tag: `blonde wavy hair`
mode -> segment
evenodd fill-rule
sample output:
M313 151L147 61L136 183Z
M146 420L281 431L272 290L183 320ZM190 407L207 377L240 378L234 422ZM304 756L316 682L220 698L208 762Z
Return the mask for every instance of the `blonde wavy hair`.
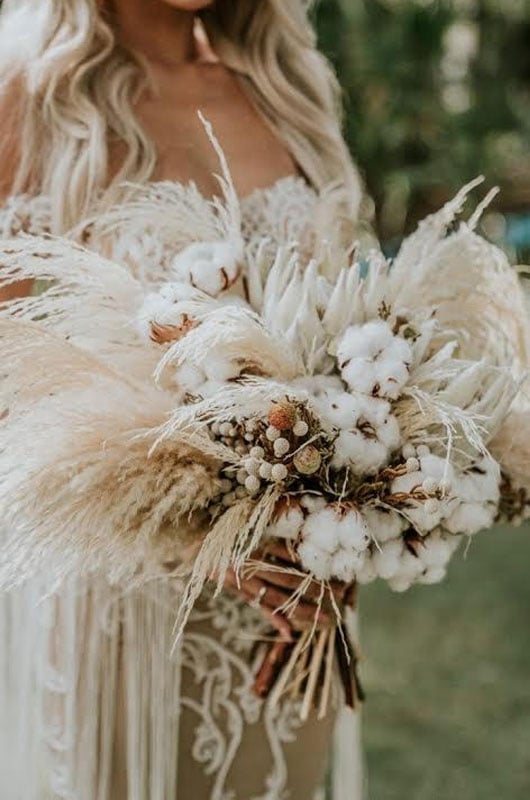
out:
M4 0L0 17L0 81L8 93L16 87L17 118L11 121L11 138L18 141L17 164L12 190L48 194L52 201L55 230L67 229L88 213L104 188L107 196L114 194L125 180L142 183L151 179L157 159L155 147L135 117L134 104L146 83L146 72L139 59L118 45L109 17L101 13L99 0ZM331 187L345 218L356 219L361 195L361 183L342 136L339 88L328 62L317 50L315 34L307 16L309 0L219 0L201 15L212 47L225 65L241 76L254 100L283 141L311 184L321 192ZM109 183L109 142L120 141L125 145L125 156L120 168Z

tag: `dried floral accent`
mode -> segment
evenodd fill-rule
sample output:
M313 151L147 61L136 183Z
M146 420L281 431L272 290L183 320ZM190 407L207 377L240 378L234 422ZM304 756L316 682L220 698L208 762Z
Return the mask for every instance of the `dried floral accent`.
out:
M178 341L188 334L192 330L197 326L198 322L188 317L185 313L179 325L165 325L159 324L154 321L150 323L150 337L153 342L160 345L171 343Z

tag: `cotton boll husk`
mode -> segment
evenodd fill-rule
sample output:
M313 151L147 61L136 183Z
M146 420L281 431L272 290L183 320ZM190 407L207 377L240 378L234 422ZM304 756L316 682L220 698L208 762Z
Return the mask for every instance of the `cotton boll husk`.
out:
M331 554L339 547L339 535L340 517L335 510L329 507L311 514L306 519L302 531L303 539L310 543L322 551Z
M381 578L387 580L394 577L399 573L404 550L404 546L401 538L384 543L381 547L374 550L372 557L372 561L375 572Z
M341 517L338 527L338 537L341 547L348 550L352 549L361 552L367 548L371 540L371 533L363 516L357 509L350 509Z
M320 549L311 542L307 541L302 541L298 548L298 553L303 567L314 575L319 580L329 580L332 574L331 569L332 558L330 554Z
M362 567L363 561L362 554L353 550L340 548L333 556L331 563L331 572L332 576L346 583L350 583L355 580L357 571Z
M462 534L473 535L481 531L492 527L497 517L498 510L496 504L472 503L463 502L443 522L444 527L453 534Z

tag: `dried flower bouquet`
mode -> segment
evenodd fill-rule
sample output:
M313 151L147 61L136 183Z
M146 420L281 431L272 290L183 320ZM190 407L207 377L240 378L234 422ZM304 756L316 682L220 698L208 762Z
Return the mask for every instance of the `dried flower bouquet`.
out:
M248 251L237 229L237 202L225 174L224 238L190 245L175 258L169 281L150 293L123 268L70 243L52 238L21 238L1 244L2 283L34 277L45 287L38 296L3 303L0 447L0 508L5 530L0 563L0 586L15 586L45 564L56 580L74 571L104 570L111 580L137 583L157 575L170 563L184 584L177 625L180 631L206 582L214 577L220 591L228 570L251 573L271 543L279 543L289 558L265 561L271 569L295 571L302 579L284 614L312 587L321 602L333 603L335 625L299 631L293 642L273 641L257 667L256 692L278 699L286 693L301 697L304 716L314 704L325 714L336 660L349 704L361 693L353 671L355 656L331 587L336 580L356 587L381 578L397 591L442 580L452 555L463 540L491 527L501 515L515 522L529 515L527 453L515 431L529 421L523 391L529 348L526 308L517 276L501 252L474 232L480 211L467 223L454 224L468 190L420 225L391 264L375 251L366 264L337 268L332 256L306 264L294 244L280 249L271 265L266 244Z

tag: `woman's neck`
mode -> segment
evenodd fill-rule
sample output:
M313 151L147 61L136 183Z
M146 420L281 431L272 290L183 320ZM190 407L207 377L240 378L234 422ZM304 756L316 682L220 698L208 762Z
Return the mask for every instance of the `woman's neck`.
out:
M197 55L194 34L194 15L190 12L175 9L162 0L113 0L113 16L118 38L125 47L138 53L151 62L171 66L193 61Z

